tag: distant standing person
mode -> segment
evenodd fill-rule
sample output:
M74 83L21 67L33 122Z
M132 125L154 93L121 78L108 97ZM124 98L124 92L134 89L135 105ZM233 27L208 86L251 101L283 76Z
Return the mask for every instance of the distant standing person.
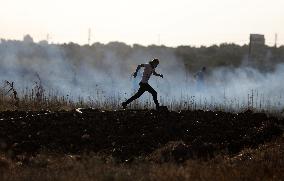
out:
M206 67L202 67L202 69L195 74L194 77L196 81L196 87L198 91L204 91L205 87L205 77Z
M130 98L126 101L122 103L122 107L125 109L129 103L130 103L141 96L145 91L147 91L152 94L154 102L156 106L156 109L159 109L159 103L157 97L157 92L148 84L148 80L149 80L152 74L156 76L159 76L163 78L163 75L155 72L155 68L158 66L159 62L159 60L157 59L153 59L153 60L146 64L141 64L137 66L136 70L133 75L135 78L137 75L137 73L141 67L144 67L144 71L143 73L141 82L139 84L140 87L139 88L136 94L135 94Z

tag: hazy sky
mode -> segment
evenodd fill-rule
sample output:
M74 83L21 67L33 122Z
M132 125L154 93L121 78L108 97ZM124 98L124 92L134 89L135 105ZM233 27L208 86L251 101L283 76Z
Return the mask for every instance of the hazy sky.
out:
M88 42L88 28L91 28L92 34L92 42L99 42L106 43L110 41L121 41L129 44L138 43L143 45L156 44L163 44L168 46L189 45L207 45L218 44L224 42L233 42L239 44L248 43L249 33L256 33L265 34L267 43L270 45L274 44L274 39L275 33L278 33L278 44L284 44L284 0L99 0L0 0L1 7L0 12L0 38L11 39L22 39L24 34L30 34L37 41L46 39L48 33L52 42L57 43L68 42L72 41L80 44L84 44Z

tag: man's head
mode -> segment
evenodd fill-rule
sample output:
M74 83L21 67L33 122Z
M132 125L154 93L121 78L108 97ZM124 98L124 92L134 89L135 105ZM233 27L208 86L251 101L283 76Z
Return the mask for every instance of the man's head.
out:
M202 67L202 71L205 72L206 71L206 67L204 67L206 66Z
M150 62L151 66L152 65L155 69L159 63L159 59L156 58L151 61Z

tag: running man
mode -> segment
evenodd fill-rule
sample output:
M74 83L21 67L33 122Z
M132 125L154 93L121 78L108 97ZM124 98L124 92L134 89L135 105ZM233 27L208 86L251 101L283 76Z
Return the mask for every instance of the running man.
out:
M156 109L159 109L159 103L157 97L157 92L148 84L148 80L149 80L151 75L159 76L163 78L163 75L155 72L155 69L159 63L159 60L157 59L153 59L153 60L146 64L142 64L137 66L136 70L133 75L134 77L134 79L137 75L137 73L141 67L144 67L144 70L141 82L139 84L139 89L136 94L135 94L130 98L126 101L122 103L122 107L125 109L129 103L130 103L141 96L145 91L147 91L152 94L156 107Z

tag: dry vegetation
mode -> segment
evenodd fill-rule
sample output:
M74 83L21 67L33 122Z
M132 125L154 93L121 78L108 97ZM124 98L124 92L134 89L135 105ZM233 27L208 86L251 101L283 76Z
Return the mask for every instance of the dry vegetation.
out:
M0 176L1 180L51 180L75 181L100 180L283 180L284 176L284 138L280 137L275 140L260 146L256 149L245 149L238 154L231 157L219 155L215 158L208 161L198 160L189 160L182 164L177 164L173 162L159 164L147 161L136 161L129 163L118 164L113 161L112 158L104 159L100 156L94 154L84 155L64 155L48 153L41 153L34 157L30 157L28 161L22 162L9 159L2 153L0 163Z
M77 107L104 106L109 108L117 106L119 101L110 99L107 103L90 102L82 100L74 102L67 96L60 97L53 93L43 93L39 94L41 90L39 86L35 86L32 90L21 93L21 97L17 99L13 90L7 93L6 89L1 90L0 104L1 116L0 133L0 180L47 180L77 181L100 180L284 180L284 148L283 119L268 117L261 113L255 114L249 111L236 115L240 117L235 120L236 114L210 111L194 111L169 112L160 113L150 110L109 111L93 110L82 115L73 109ZM48 139L44 140L45 136L36 135L41 132L46 132ZM48 116L31 116L39 113L48 113ZM192 128L191 134L182 131ZM104 131L96 133L96 127ZM27 118L19 119L20 115ZM37 146L34 151L33 145ZM197 121L197 125L193 120Z

